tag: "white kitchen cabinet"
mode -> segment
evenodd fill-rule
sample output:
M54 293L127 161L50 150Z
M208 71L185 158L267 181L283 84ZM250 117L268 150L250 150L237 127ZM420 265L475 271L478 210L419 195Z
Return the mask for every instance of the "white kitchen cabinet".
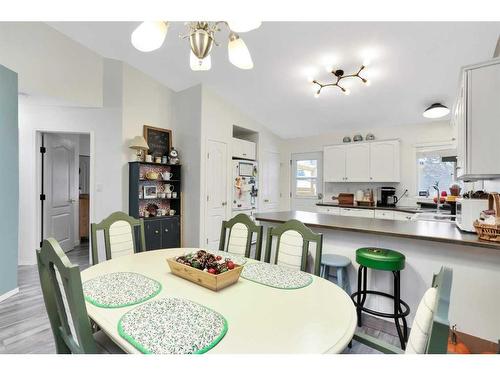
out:
M498 131L500 124L500 59L497 58L484 63L463 67L460 87L455 105L453 110L452 123L456 130L457 138L457 177L466 180L474 180L500 177L500 165L498 161L500 157L500 149L498 145Z
M413 219L414 214L410 213L402 212L398 211L394 211L394 220L408 221Z
M387 219L394 220L394 213L396 212L389 210L380 210L376 209L378 210L374 210L374 217L378 219Z
M325 182L400 182L400 144L399 140L388 140L386 141L376 141L344 144L338 145L325 146L323 152L323 176Z
M343 145L324 146L323 157L323 178L325 182L345 182L346 178L346 152L347 148Z
M341 207L340 210L340 215L343 216L359 217L370 218L374 218L374 210L370 209L365 209L349 208Z
M346 147L346 182L364 182L369 180L370 172L370 143L354 143Z
M261 197L261 211L275 211L279 210L280 196L280 155L278 152L270 151L264 151L262 154L262 159L260 163L259 193Z
M340 209L339 207L325 206L317 206L317 212L319 213L323 213L333 215L340 215Z
M383 141L370 143L370 182L400 182L400 144L399 140L389 140L387 141Z
M236 138L233 138L232 145L232 156L236 158L240 158L252 160L256 160L256 144L253 142Z

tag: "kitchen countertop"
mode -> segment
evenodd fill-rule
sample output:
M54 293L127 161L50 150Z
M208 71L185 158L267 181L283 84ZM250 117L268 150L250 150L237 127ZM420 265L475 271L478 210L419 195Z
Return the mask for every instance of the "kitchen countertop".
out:
M500 251L500 243L479 240L475 233L461 232L454 223L426 221L403 221L353 217L332 215L301 211L282 211L276 212L257 213L255 216L256 220L267 222L282 223L292 219L298 220L311 227L336 230L341 230L408 238L472 246L495 249Z
M423 209L417 206L407 206L409 207L403 206L390 207L374 206L366 206L348 205L344 205L332 203L318 203L315 205L320 206L333 207L348 208L365 209L386 210L403 212L410 213L434 212L437 210L435 209ZM444 209L440 211L445 212Z

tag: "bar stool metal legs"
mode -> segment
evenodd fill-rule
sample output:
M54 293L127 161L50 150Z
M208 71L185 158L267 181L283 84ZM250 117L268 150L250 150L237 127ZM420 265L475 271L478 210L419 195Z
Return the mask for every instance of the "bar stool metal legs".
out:
M358 327L362 327L362 312L364 312L372 315L394 319L401 347L404 351L408 338L408 328L406 318L410 311L409 305L400 298L400 271L392 271L394 278L394 296L384 292L369 290L367 288L367 267L359 265L358 274L358 290L351 296L356 307L358 322ZM378 295L393 299L394 303L393 313L386 313L373 310L364 306L368 294Z

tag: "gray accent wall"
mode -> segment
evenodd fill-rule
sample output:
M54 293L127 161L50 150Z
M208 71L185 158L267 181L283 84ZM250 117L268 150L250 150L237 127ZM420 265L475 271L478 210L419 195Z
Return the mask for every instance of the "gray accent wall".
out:
M16 73L0 65L0 176L1 180L0 187L0 236L0 296L17 288L18 236L19 176L18 147L18 78Z

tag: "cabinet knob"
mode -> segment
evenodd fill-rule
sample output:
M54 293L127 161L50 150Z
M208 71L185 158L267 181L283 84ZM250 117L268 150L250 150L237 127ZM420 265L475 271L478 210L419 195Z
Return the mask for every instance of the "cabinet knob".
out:
M155 234L159 234L159 230L155 230Z
M164 231L167 232L168 232L168 229L166 227Z

